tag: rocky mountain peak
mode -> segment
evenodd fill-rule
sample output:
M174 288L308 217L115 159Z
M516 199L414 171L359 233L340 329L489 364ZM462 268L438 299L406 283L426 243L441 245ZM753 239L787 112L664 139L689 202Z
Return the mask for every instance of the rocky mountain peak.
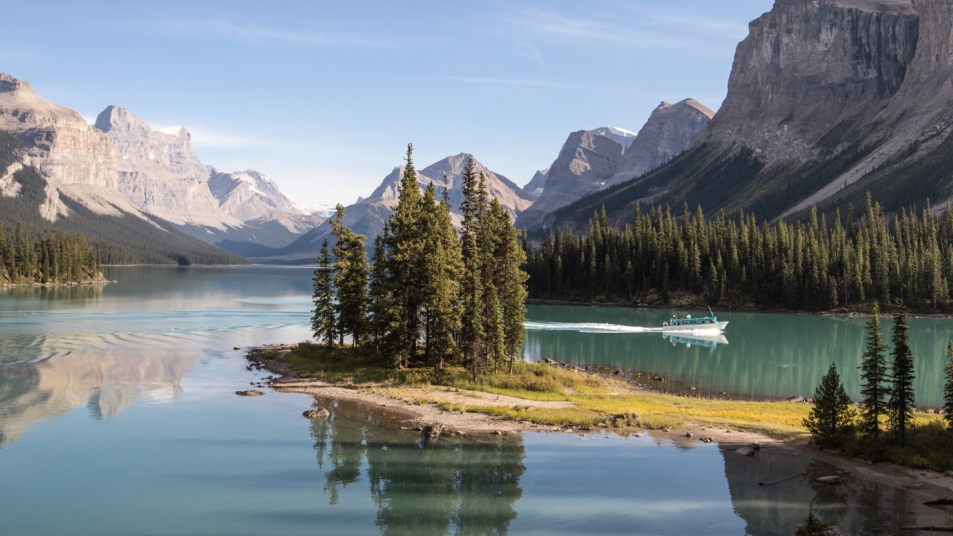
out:
M591 130L591 132L601 135L628 147L633 143L637 136L637 134L628 130L616 127L608 126Z
M36 95L36 93L32 86L29 82L23 81L16 78L11 75L4 73L0 73L0 93L4 93L21 92Z
M105 133L115 132L127 135L148 136L152 129L146 124L128 110L122 107L114 105L110 105L99 114L94 125L95 127Z

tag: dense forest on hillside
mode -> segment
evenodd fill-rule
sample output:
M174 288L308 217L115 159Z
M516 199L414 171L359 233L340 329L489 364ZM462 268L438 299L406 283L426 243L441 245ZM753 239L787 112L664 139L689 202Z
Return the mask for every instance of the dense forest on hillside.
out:
M8 236L4 232L2 224L0 224L0 283L6 284L59 283L78 283L102 280L102 275L98 252L90 246L85 236L78 234L69 234L57 232L31 242L24 236L21 226L17 226L14 233Z
M243 264L251 262L244 258L191 238L176 230L172 224L156 218L156 225L132 215L112 216L97 214L81 204L67 197L60 198L71 213L66 217L58 217L54 223L40 217L39 208L46 200L47 181L35 167L27 166L13 174L13 180L20 184L20 194L16 197L0 196L0 221L8 230L20 225L25 236L32 237L43 236L57 232L82 233L99 253L102 264ZM0 131L0 172L0 176L14 163L22 160L24 150L18 140L5 131Z
M888 305L898 298L917 311L950 311L950 282L953 278L953 210L938 216L928 207L920 215L903 210L889 218L868 195L866 210L856 219L851 206L845 215L836 212L832 222L812 211L807 221L770 223L757 221L751 214L728 220L723 212L707 221L700 207L692 214L686 204L680 218L660 206L642 214L638 208L633 222L620 231L607 223L605 211L593 215L584 236L556 230L544 234L541 245L525 242L530 298L635 303L710 305L819 311L862 308L874 301Z

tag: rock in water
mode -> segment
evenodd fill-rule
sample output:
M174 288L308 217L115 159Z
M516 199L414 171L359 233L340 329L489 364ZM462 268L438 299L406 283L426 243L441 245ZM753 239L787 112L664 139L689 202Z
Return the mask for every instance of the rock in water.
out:
M434 440L438 438L442 431L442 425L438 423L424 426L422 430L425 437L430 440Z
M266 394L262 391L256 390L247 390L243 391L236 391L236 394L240 396L252 397L257 396L262 396Z
M330 414L328 410L324 408L314 408L304 412L303 416L309 419L316 420L324 420L330 417Z
M736 455L749 457L753 457L755 453L754 449L750 447L743 447L734 451Z
M828 485L836 485L842 483L841 477L837 476L827 476L823 477L817 477L816 482Z

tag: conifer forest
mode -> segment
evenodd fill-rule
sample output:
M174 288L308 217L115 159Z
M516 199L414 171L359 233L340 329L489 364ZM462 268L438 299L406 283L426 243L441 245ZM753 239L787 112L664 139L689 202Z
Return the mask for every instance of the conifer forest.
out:
M0 223L0 284L32 284L77 283L94 281L102 278L99 253L91 247L84 235L55 232L32 241L26 238L19 224L12 235L6 236Z
M525 255L507 210L495 199L490 201L482 174L477 174L472 158L468 160L462 177L464 194L460 231L455 230L445 184L440 195L432 181L421 195L412 158L412 146L408 146L405 169L401 178L398 203L373 246L372 261L368 263L363 235L356 235L344 225L344 209L339 205L332 224L335 245L330 253L326 242L320 252L314 278L314 315L312 321L313 335L333 352L334 344L343 344L347 335L354 345L366 345L379 354L386 365L402 368L425 363L439 373L448 364L465 365L475 379L485 369L509 365L522 358L527 274L523 270Z
M759 222L752 213L728 219L724 212L707 221L700 207L692 214L686 204L680 217L667 208L656 207L643 214L637 207L634 219L620 231L608 224L605 212L593 214L585 234L577 235L570 230L553 229L544 235L541 244L525 242L530 298L591 302L701 305L819 311L867 308L874 300L886 306L899 298L912 311L949 311L953 273L953 210L938 216L928 207L919 214L907 210L889 216L868 196L866 208L857 216L852 208L829 221L812 210L806 221Z

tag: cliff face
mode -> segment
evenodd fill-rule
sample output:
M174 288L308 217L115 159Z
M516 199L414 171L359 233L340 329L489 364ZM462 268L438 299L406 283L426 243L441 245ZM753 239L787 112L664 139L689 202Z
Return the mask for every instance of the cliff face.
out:
M687 99L673 105L663 101L653 112L632 143L625 151L623 160L618 170L608 181L608 185L617 184L638 177L655 169L668 162L683 152L693 137L705 128L715 113L694 99Z
M712 141L751 148L764 160L792 159L802 161L818 157L819 153L851 132L863 130L900 89L917 49L919 29L918 16L910 0L842 0L838 1L778 0L772 10L750 24L750 35L738 46L730 78L727 98L704 135L695 140L693 146ZM841 131L835 139L822 139L839 127Z
M530 207L517 217L516 224L518 228L536 228L542 225L547 215L552 212L606 186L611 177L615 174L623 160L625 146L606 137L591 131L578 131L571 134L563 146L557 158L550 167L546 179L546 186L534 203Z
M638 134L624 138L608 137L614 132L627 132L607 126L593 131L580 131L570 134L556 159L545 174L538 173L530 184L546 184L542 190L532 192L538 194L536 201L517 218L516 227L531 229L550 226L552 212L608 187L636 178L657 168L683 152L690 141L709 124L713 112L694 99L686 99L673 105L665 102L655 109Z
M78 112L46 102L35 92L30 84L5 74L0 74L0 130L6 130L19 139L26 149L29 163L41 170L48 178L60 185L88 185L116 189L118 179L115 152L109 142L101 132L89 126Z
M184 128L173 134L154 130L125 109L117 106L109 106L99 114L95 125L112 142L117 156L118 186L121 193L142 210L177 224L191 224L221 228L240 225L238 221L225 215L219 208L208 187L209 171L195 156L191 143L191 137Z
M777 0L772 10L750 24L750 35L738 46L724 104L706 128L692 140L683 156L643 177L582 200L550 219L557 225L583 226L591 210L611 201L610 220L625 221L637 204L700 205L708 212L720 209L753 213L760 218L800 217L813 206L830 219L839 210L843 216L850 204L863 207L867 192L889 212L912 207L943 206L953 193L953 99L953 0Z

